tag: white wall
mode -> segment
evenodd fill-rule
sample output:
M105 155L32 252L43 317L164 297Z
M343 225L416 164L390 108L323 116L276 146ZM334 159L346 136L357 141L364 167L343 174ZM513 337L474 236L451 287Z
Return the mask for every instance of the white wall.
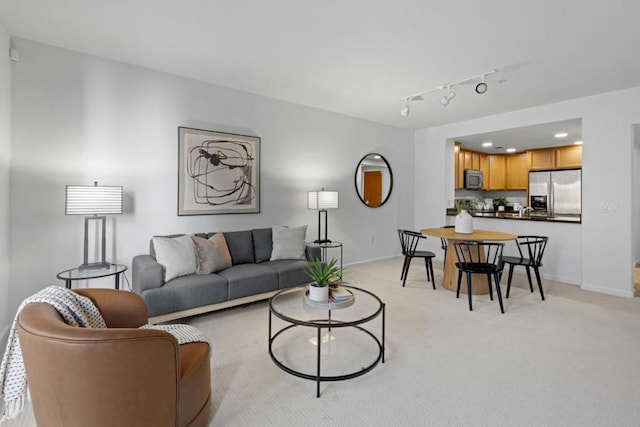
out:
M633 147L632 124L640 122L640 87L532 108L428 129L416 133L416 189L423 189L416 192L415 217L415 228L433 227L444 224L447 199L453 177L433 181L440 175L450 174L450 157L446 157L445 141L461 136L582 117L583 144L583 206L582 225L567 224L566 227L581 227L581 243L577 260L558 264L553 270L545 265L544 273L557 277L570 277L569 282L578 283L585 289L627 297L633 296L633 273L634 255L632 249L632 169ZM550 245L563 247L574 242L551 236ZM614 213L605 213L602 205L606 203L613 204L619 209ZM580 265L581 274L576 273L573 263ZM431 244L434 250L437 246L435 241Z
M11 64L8 54L10 47L10 36L4 27L0 22L0 335L4 325L9 323L11 316L8 303L9 291L9 233L10 179L10 140L11 118Z
M634 148L633 153L633 185L632 189L633 209L632 221L633 239L633 259L636 264L640 263L640 226L639 222L640 214L640 135L640 124L635 124L633 127Z
M124 185L126 214L110 217L108 223L108 260L129 265L134 255L148 252L148 240L153 234L244 229L282 224L294 225L309 224L308 239L316 236L317 212L306 209L306 192L323 187L340 191L340 208L329 212L329 237L344 242L345 264L387 257L399 253L396 230L399 225L413 223L413 132L386 126L203 83L125 64L89 56L29 41L17 39L16 44L23 58L13 69L13 94L11 232L11 303L14 307L25 297L49 284L58 283L55 273L80 264L82 255L82 216L64 216L64 185L69 184L90 184L95 180L104 185ZM261 214L177 217L177 126L183 126L261 136ZM367 152L378 152L385 156L394 170L394 189L388 203L377 209L366 208L359 200L354 188L354 172L359 161Z

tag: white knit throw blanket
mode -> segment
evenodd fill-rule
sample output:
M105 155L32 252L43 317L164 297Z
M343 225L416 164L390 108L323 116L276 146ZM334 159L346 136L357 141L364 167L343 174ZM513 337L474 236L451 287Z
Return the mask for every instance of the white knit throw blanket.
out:
M80 295L68 289L57 286L50 286L29 297L22 302L17 311L10 330L5 350L0 367L0 407L2 415L0 422L16 417L23 408L28 391L25 370L19 340L17 334L17 319L21 311L27 304L40 302L49 304L55 307L66 323L72 326L95 328L106 328L106 324L99 311L89 298ZM195 328L189 325L160 325L156 326L146 325L141 328L164 330L173 334L180 344L191 342L206 342L210 344L208 338Z

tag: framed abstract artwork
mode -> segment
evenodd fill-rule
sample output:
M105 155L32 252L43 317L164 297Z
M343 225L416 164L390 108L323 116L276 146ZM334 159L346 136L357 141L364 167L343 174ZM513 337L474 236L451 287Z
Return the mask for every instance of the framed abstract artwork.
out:
M179 126L178 209L178 215L198 215L221 214L260 213L260 137L196 129Z

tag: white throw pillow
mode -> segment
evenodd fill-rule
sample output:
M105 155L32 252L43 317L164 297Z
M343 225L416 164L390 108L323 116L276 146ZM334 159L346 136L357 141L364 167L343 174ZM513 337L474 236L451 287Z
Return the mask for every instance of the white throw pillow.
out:
M157 261L165 268L165 282L177 277L195 273L197 269L197 265L196 254L191 236L185 235L173 238L165 237L153 237L153 243Z
M306 246L305 241L307 226L303 226L286 228L288 227L273 226L272 231L272 236L273 248L270 260L289 259L306 259L305 252Z

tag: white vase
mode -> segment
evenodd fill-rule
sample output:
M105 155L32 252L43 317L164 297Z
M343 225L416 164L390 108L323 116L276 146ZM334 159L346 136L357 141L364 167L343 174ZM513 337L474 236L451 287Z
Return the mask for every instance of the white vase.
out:
M463 234L469 234L473 233L473 218L466 210L462 210L455 218L455 232Z
M328 302L329 292L329 286L324 286L320 287L313 284L316 282L309 284L309 299L318 302Z

